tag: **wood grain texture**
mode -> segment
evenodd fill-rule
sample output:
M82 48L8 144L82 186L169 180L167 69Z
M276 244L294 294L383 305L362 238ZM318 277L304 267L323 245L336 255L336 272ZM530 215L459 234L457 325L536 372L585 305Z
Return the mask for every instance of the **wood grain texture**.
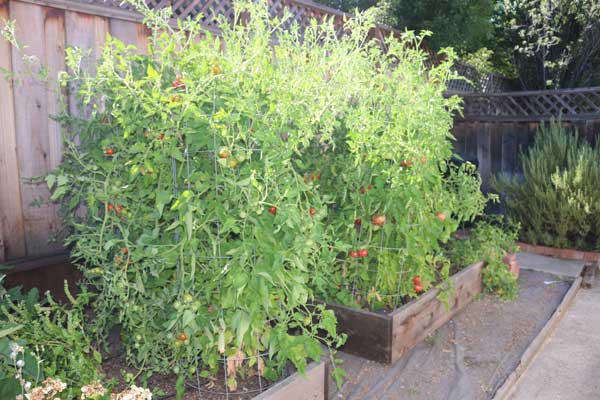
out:
M325 362L316 363L312 362L307 367L304 375L297 372L280 382L274 385L266 391L253 398L255 400L289 400L293 399L304 400L325 400L325 375L326 367Z
M348 334L346 344L340 349L344 352L382 363L394 363L416 345L453 317L458 312L473 300L483 290L482 273L484 262L479 262L464 269L451 277L454 289L447 305L439 299L440 289L432 289L421 296L388 314L376 313L364 310L359 310L335 304L327 303L327 308L333 310L338 320L338 331Z
M327 308L333 310L337 319L338 332L342 332L347 334L347 341L341 349L341 351L359 356L382 363L387 363L391 362L391 357L392 329L391 325L392 321L388 315L376 313L364 310L355 309L336 304L327 303Z
M17 148L21 181L21 194L24 224L26 250L27 256L37 256L50 254L62 251L61 242L50 242L60 228L57 205L48 203L50 194L44 182L33 178L42 177L56 166L60 158L60 129L49 120L49 112L55 108L48 105L48 100L54 101L46 85L28 72L29 68L14 48L11 56L13 71L23 74L14 91L15 121L17 137ZM53 17L46 20L47 15L44 8L36 5L14 1L10 1L10 17L16 21L17 39L27 47L27 54L36 57L49 68L49 76L56 76L56 67L60 65L59 59L64 56L56 42L49 46L47 40L60 41L61 21Z
M147 54L148 43L149 37L149 33L147 29L143 24L111 18L109 22L110 33L113 37L117 38L127 45L132 45L136 47L139 54Z
M3 242L3 260L26 256L25 234L24 230L19 166L18 161L15 114L13 99L13 85L12 80L7 80L0 76L0 238ZM0 67L12 72L12 53L10 43L0 39ZM4 28L4 22L10 17L8 0L0 0L0 29Z
M445 304L437 298L439 289L431 290L414 301L407 304L390 314L392 321L391 363L395 362L407 352L444 324L469 303L483 290L482 277L482 271L485 264L481 262L470 266L451 277L454 285L454 292L451 297L447 308Z
M82 60L81 68L91 74L95 72L95 64L101 57L102 47L105 42L107 33L109 33L109 25L108 18L71 11L65 12L65 20L66 42L67 46L80 48L89 51L89 55ZM80 110L80 103L78 99L78 87L71 85L69 87L69 110L71 114L85 117L91 114L91 109Z

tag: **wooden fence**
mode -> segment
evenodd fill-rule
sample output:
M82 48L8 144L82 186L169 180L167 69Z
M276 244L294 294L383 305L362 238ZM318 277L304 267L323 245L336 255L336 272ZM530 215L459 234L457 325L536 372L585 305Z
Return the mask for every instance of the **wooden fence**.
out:
M49 193L44 182L33 178L45 175L60 163L62 142L60 126L48 117L58 112L58 99L54 92L44 85L28 78L10 83L0 76L0 261L55 254L63 251L62 240L57 235L60 229L58 206L47 202ZM18 40L28 47L26 53L36 56L48 69L50 77L65 69L64 56L66 47L73 46L92 49L92 62L97 57L108 33L127 44L132 44L142 51L147 48L149 33L141 23L141 16L117 0L0 0L0 29L7 18L15 21ZM221 15L230 20L235 16L231 0L147 0L148 6L156 8L172 6L177 18L194 18L204 15L199 21L206 29L216 32L215 15ZM331 17L341 33L347 14L306 0L268 0L272 14L281 16L287 8L293 16L288 23L308 24L311 18L319 20ZM17 75L27 69L18 53L4 40L0 39L0 67ZM379 25L370 34L376 37L398 35L398 31ZM72 112L76 103L69 101Z
M582 137L586 138L591 143L596 143L600 134L600 88L586 88L565 90L505 93L482 95L462 95L465 103L464 116L456 118L453 130L456 141L454 150L466 160L476 163L483 179L485 191L489 189L489 179L492 174L503 174L512 175L521 173L518 160L519 151L526 149L531 144L540 125L560 116L564 126L571 129L577 129Z

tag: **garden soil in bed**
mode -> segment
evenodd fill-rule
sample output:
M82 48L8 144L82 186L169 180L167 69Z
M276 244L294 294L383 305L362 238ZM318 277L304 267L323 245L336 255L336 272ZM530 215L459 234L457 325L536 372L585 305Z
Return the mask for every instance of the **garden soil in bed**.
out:
M496 390L516 367L523 352L543 327L560 303L572 282L550 274L521 269L519 297L513 302L501 302L496 297L485 295L468 305L450 321L392 365L385 365L343 353L337 353L344 361L342 366L347 372L347 380L339 391L330 381L330 399L422 399L435 400L440 399L457 400L462 399L477 400L490 399Z

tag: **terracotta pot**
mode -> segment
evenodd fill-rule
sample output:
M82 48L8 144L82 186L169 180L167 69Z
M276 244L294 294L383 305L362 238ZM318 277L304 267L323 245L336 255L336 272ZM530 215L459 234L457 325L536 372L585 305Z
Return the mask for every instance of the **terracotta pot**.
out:
M519 277L520 268L517 261L515 253L508 253L510 254L506 254L503 258L503 261L508 267L511 273L517 278Z

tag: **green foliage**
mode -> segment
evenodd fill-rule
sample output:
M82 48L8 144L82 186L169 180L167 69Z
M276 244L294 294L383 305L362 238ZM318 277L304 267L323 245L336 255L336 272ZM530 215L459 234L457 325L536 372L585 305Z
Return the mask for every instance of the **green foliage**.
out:
M155 372L177 372L179 395L185 378L199 368L203 377L214 376L225 360L230 390L236 390L237 377L257 373L273 381L290 361L302 372L309 360L320 360L323 344L332 351L346 339L337 333L334 313L313 302L315 295L351 304L390 307L418 294L412 279L419 276L424 290L447 279L450 264L441 254L441 246L463 221L470 221L483 211L487 199L480 191L480 179L471 163L456 167L447 162L453 156L450 130L460 99L443 96L455 56L450 50L441 64L427 68L427 54L421 50L424 36L408 32L400 40L389 37L384 46L368 39L373 17L365 14L346 23L348 34L340 38L331 21L306 27L302 32L287 20L271 19L267 5L238 3L236 11L249 17L244 24L222 23L223 34L218 39L191 20L181 21L177 30L171 27L169 10L149 11L143 1L135 1L152 33L147 56L109 36L92 74L80 66L89 63L83 50L67 49L68 72L61 75L61 84L80 96L80 115L59 115L67 134L63 165L45 179L55 199L63 202L65 220L71 231L67 241L89 284L95 287L93 335L102 342L112 326L119 324L128 363L140 369L143 378ZM347 255L358 247L370 253L359 259ZM386 223L370 223L375 214L386 215ZM339 381L344 373L336 368L332 375ZM355 281L358 295L349 289L349 281Z
M488 260L485 268L482 273L482 279L485 291L496 295L506 301L514 300L518 294L518 284L517 279L510 271L505 263L500 260L494 258Z
M512 58L522 84L525 89L540 89L585 86L592 86L600 84L600 71L597 66L600 62L600 3L596 0L563 0L553 1L531 0L504 0L499 2L494 20L496 25L499 45L512 52Z
M36 289L22 295L18 288L7 291L3 287L0 301L0 383L2 398L13 398L18 394L23 394L26 388L38 386L46 377L59 378L68 385L69 389L61 394L65 398L80 398L79 388L100 378L99 368L101 361L100 354L91 346L91 339L84 333L84 307L88 305L90 294L85 292L75 299L69 295L72 301L70 308L57 304L48 294L42 303Z
M517 279L510 271L503 259L507 254L515 253L518 249L516 243L520 226L507 223L500 217L488 216L484 219L479 220L471 231L468 239L453 239L448 245L448 256L455 268L461 268L480 261L486 261L486 266L483 271L483 279L484 287L487 292L496 294L504 300L511 300L515 298L518 291Z
M584 138L580 138L577 133L566 130L560 122L553 121L538 131L534 143L527 151L519 156L524 176L509 178L501 176L494 180L493 185L504 197L507 210L511 217L522 224L522 239L528 243L539 244L563 248L575 248L585 250L600 250L600 146L592 147Z

